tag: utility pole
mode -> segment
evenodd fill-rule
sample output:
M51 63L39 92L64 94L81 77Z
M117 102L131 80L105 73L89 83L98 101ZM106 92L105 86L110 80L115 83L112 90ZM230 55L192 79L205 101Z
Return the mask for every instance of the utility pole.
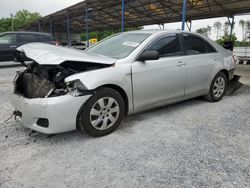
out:
M13 20L13 14L11 12L11 25L12 31L14 31Z

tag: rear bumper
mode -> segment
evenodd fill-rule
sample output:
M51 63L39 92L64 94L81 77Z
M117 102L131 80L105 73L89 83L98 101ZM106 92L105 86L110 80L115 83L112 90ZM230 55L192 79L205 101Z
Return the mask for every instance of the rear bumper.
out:
M20 115L17 116L17 120L24 126L42 133L48 134L52 134L65 132L72 131L76 129L76 125L77 115L82 105L86 102L90 95L83 96L79 97L74 97L70 95L59 96L59 97L44 98L28 99L16 94L12 94L11 99L12 104L17 112L18 110ZM38 125L37 122L41 118L48 119L49 125L47 128Z
M230 81L234 78L234 74L235 68L232 69L228 71L229 75L229 81Z

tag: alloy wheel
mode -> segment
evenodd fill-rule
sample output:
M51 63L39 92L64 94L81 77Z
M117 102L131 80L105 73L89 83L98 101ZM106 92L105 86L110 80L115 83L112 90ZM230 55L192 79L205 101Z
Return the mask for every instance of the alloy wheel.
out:
M213 87L213 93L216 98L220 98L223 94L225 89L226 83L224 78L220 76L215 80Z
M120 108L117 101L114 98L110 97L102 97L104 98L100 98L92 107L90 111L90 122L92 126L93 127L98 130L105 130L111 127L115 124L118 119L120 111Z

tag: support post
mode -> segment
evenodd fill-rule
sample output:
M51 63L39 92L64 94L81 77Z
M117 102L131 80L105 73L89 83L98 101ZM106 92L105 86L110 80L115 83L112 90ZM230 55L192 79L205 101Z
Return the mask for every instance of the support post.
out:
M86 45L88 49L89 45L89 12L88 3L86 6L86 11L85 9L86 13L85 11L86 16L85 14L86 20L85 19L86 24L86 40L87 44Z
M122 18L121 31L124 32L125 30L125 0L122 0Z
M67 43L69 48L71 46L70 41L70 21L69 14L67 14Z
M41 32L41 24L39 20L38 23L38 32Z
M192 29L192 20L187 20L186 25L189 31L193 30Z
M53 34L53 29L51 17L49 17L50 28L49 29L52 36Z
M229 36L231 42L232 40L232 38L235 21L234 23L234 16L232 16L232 20L230 24L231 27L230 32L230 38Z
M186 16L187 2L186 0L183 0L182 14L182 28L181 28L184 32L185 28Z

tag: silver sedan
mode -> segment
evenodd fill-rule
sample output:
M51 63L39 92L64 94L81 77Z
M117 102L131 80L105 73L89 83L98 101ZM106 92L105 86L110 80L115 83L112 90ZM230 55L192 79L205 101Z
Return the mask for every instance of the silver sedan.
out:
M131 114L177 102L200 96L204 96L206 100L213 102L221 100L226 91L228 82L232 79L235 65L231 52L223 48L204 36L192 32L170 31L146 31L142 30L117 34L106 39L82 52L61 47L38 43L27 44L20 47L15 55L18 60L25 64L22 60L26 57L34 61L23 71L17 73L14 82L14 92L12 96L12 103L15 109L14 113L22 125L43 133L52 134L75 130L78 126L88 134L95 137L106 135L114 131L121 123L125 116Z

